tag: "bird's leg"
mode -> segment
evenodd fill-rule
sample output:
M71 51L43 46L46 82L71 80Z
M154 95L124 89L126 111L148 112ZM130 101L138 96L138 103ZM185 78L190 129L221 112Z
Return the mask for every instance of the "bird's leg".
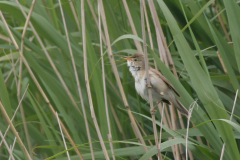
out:
M154 109L150 109L150 113L153 114L155 114L157 110L155 110L155 108L162 100L158 101L157 104L152 108Z

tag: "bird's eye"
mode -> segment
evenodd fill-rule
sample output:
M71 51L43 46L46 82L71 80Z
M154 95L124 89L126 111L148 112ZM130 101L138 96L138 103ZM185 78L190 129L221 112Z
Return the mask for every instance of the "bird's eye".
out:
M137 59L134 59L134 61L137 61Z

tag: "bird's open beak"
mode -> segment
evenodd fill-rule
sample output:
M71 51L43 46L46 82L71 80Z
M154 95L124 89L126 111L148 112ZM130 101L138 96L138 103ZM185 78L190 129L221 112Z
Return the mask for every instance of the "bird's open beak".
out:
M132 59L131 58L126 56L127 57L122 58L126 60L132 61Z

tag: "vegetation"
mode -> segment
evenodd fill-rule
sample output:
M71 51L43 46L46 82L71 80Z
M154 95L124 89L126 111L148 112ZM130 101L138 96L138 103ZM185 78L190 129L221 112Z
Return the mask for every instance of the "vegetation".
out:
M188 159L211 160L222 159L233 160L240 159L239 149L240 125L239 121L240 115L239 87L240 69L240 14L239 1L231 0L167 0L108 0L74 0L70 1L64 0L0 0L0 97L1 101L0 128L1 134L0 159L32 159L36 160L45 159L72 160L85 159L158 159ZM137 52L148 53L149 64L158 68L162 73L173 85L182 97L178 98L192 113L190 121L171 106L160 104L155 115L150 115L150 105L135 92L134 81L125 61L121 58ZM6 132L6 137L1 136Z

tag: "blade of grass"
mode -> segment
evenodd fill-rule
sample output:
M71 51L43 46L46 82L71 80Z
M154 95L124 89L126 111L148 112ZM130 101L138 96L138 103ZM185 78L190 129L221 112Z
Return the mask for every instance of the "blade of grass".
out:
M240 13L240 9L239 7L234 0L223 0L224 4L225 5L228 19L230 30L233 43L234 50L237 63L239 71L240 73L240 46L238 45L240 42L240 30L239 32L240 24L240 18L239 20Z
M11 40L12 40L15 47L18 51L21 56L21 58L22 58L25 65L34 82L38 88L42 95L44 99L48 105L53 114L55 115L55 111L49 100L46 95L44 91L40 85L38 81L32 71L28 63L23 54L20 50L18 45L14 37L5 20L2 14L1 9L0 11L0 15L4 23L4 25L7 31L11 38ZM74 146L75 146L74 142L67 130L63 123L60 120L60 122L65 133L69 140L73 147ZM80 156L81 154L77 148L75 148L76 153Z
M158 0L159 5L163 12L166 18L176 43L177 49L178 47L179 52L188 72L192 81L194 88L196 91L205 108L209 114L212 119L226 118L227 120L228 116L227 113L217 107L216 106L213 102L214 102L223 108L225 108L224 107L217 94L216 91L212 85L211 82L207 76L200 67L199 63L196 61L195 57L191 54L191 50L187 43L187 42L180 30L172 15L165 4L162 0ZM229 151L229 155L232 159L236 159L240 158L239 152L237 150L236 142L234 138L233 137L233 132L230 126L220 122L214 122L215 125L221 136L223 140L229 148L228 153Z
M86 39L85 22L84 5L84 0L81 0L81 11L82 29L83 51L84 59L84 63L85 77L85 81L87 89L88 98L91 112L91 114L95 127L95 128L97 132L104 155L106 159L106 160L110 160L109 156L107 152L106 147L103 140L99 127L96 117L95 111L94 110L92 97L90 88L88 72L87 56Z

